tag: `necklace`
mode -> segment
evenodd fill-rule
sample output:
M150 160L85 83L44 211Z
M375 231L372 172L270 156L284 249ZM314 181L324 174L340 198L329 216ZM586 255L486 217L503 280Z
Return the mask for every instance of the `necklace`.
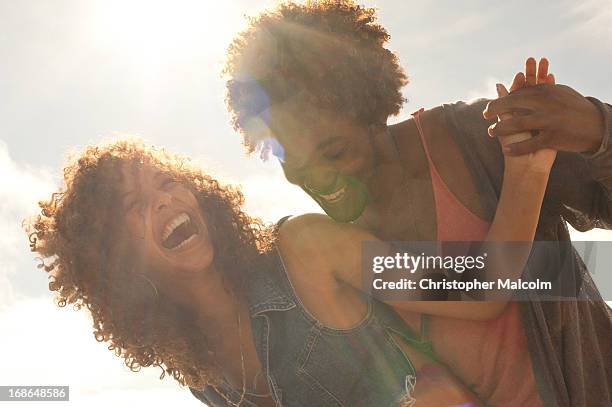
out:
M242 337L241 320L240 314L235 296L233 296L234 301L237 311L237 324L239 343L241 362L242 388L241 396L238 402L236 403L229 399L224 393L220 391L215 387L214 388L230 405L234 406L239 407L242 402L247 394L256 397L266 397L270 395L270 390L266 393L255 393L246 391L246 371L245 366L244 353L242 341ZM256 381L258 377L261 373L261 368L255 376L253 384L253 388L256 389Z
M237 302L234 295L232 295L236 308L237 320L237 324L239 343L241 362L242 388L241 396L237 404L231 400L222 392L217 389L217 387L213 387L217 393L221 395L229 404L236 407L240 407L240 405L244 399L246 392L246 375L244 358L244 354L242 342L242 338L241 321L240 312L237 305Z

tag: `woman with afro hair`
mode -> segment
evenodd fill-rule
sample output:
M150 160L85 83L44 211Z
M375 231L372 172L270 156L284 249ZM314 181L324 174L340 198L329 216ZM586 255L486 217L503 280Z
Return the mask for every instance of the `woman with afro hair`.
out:
M40 202L41 212L26 224L31 248L41 256L40 267L50 274L49 290L56 291L58 306L85 307L93 317L95 339L106 342L133 372L150 365L159 367L209 406L434 406L481 405L480 399L435 358L427 357L428 345L404 323L395 308L417 315L425 313L468 323L485 323L502 313L508 301L478 302L395 301L392 306L369 295L361 275L361 243L377 239L357 226L338 223L320 214L299 215L269 227L242 211L243 197L238 189L224 186L181 157L130 139L85 148L63 170L65 185L48 200ZM545 150L508 163L498 214L487 236L487 241L532 241L555 150ZM502 252L496 264L510 264L514 270L524 268L529 250L508 260ZM540 405L534 383L532 389L519 388L521 405Z
M531 268L541 280L563 282L565 300L512 302L496 322L485 326L424 314L419 318L399 310L405 322L416 331L426 324L435 354L484 399L503 405L519 405L521 387L530 388L534 375L546 404L558 406L612 405L612 315L571 243L566 221L581 232L594 228L612 229L612 150L609 142L612 132L612 107L592 97L585 97L568 86L555 84L555 78L548 71L548 60L527 59L524 73L516 74L509 93L495 99L451 103L413 113L410 119L388 126L387 119L399 112L404 100L400 90L408 81L396 55L384 46L391 36L377 21L376 11L349 0L285 2L250 19L248 28L237 35L230 46L224 73L228 76L226 101L235 127L248 151L277 156L288 181L301 187L334 221L354 223L383 240L408 241L479 241L487 235L499 207L508 161L547 149L559 150L543 205L535 239L558 242L554 260ZM512 358L518 346L530 355L521 366Z

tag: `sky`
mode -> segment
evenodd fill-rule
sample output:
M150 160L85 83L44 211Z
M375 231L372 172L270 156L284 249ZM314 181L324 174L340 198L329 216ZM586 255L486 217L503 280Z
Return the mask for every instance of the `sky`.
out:
M0 346L3 362L0 385L71 385L71 405L105 405L118 399L196 405L200 403L171 379L158 380L159 370L146 369L138 373L129 372L121 360L94 340L87 313L54 307L44 271L38 270L20 225L23 219L36 212L36 200L47 198L60 184L61 169L67 153L116 135L131 134L191 157L213 176L242 187L249 212L271 222L283 216L320 210L302 191L286 182L277 163L246 156L236 133L232 130L224 102L224 79L220 76L226 49L233 36L245 26L245 17L275 4L271 1L121 0L0 1L0 327ZM495 82L508 83L527 57L548 57L558 83L566 84L583 94L612 102L612 0L563 1L397 1L362 2L378 8L380 21L391 34L390 48L397 53L411 81L403 93L408 100L401 114L389 122L401 121L419 107L431 108L439 104L482 97L495 97ZM574 240L612 240L612 232L599 230L583 234L572 232Z

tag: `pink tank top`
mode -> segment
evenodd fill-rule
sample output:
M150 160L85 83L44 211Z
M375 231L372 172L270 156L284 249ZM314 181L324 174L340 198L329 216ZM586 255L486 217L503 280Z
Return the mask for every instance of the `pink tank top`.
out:
M428 162L433 189L437 218L437 241L462 241L481 240L485 237L490 226L489 222L481 219L464 206L450 190L439 174L432 160L424 135L419 115L424 109L422 108L412 114L414 118Z
M510 302L505 311L496 319L483 322L440 317L432 317L429 322L428 335L435 353L484 400L486 404L498 406L543 406L538 393L525 334L517 301ZM418 109L413 115L428 162L435 201L437 221L437 241L458 241L485 240L490 223L481 219L464 206L450 190L437 171L430 156L419 115L425 109Z

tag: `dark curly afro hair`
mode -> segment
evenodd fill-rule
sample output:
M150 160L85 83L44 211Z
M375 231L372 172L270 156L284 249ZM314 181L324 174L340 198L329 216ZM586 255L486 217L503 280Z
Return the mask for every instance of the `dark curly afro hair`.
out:
M205 336L195 324L196 316L160 293L157 297L142 278L136 279L128 271L132 264L129 247L117 243L117 234L122 220L117 209L122 164L149 164L161 169L190 188L203 210L209 214L210 229L215 255L215 267L236 287L241 287L249 270L264 263L271 246L272 230L242 211L243 196L237 189L225 187L193 166L185 159L134 140L123 139L112 143L89 147L64 168L65 186L48 200L40 202L41 213L25 223L32 251L37 252L42 260L39 266L49 273L49 290L57 292L56 300L60 308L72 303L75 310L85 306L93 316L95 340L109 342L109 349L125 359L126 364L133 372L148 366L160 366L162 379L167 372L182 385L199 388L207 384L217 385L219 380Z
M226 100L234 128L241 133L248 152L254 151L261 140L275 136L274 125L270 112L274 107L283 106L285 113L297 118L305 126L317 119L317 110L327 110L355 121L365 126L386 124L387 117L397 114L405 100L400 90L408 82L395 54L384 47L390 36L384 28L378 24L375 9L363 7L349 0L321 0L302 3L287 2L248 20L250 26L235 38L228 49L228 57L223 73L228 76Z

